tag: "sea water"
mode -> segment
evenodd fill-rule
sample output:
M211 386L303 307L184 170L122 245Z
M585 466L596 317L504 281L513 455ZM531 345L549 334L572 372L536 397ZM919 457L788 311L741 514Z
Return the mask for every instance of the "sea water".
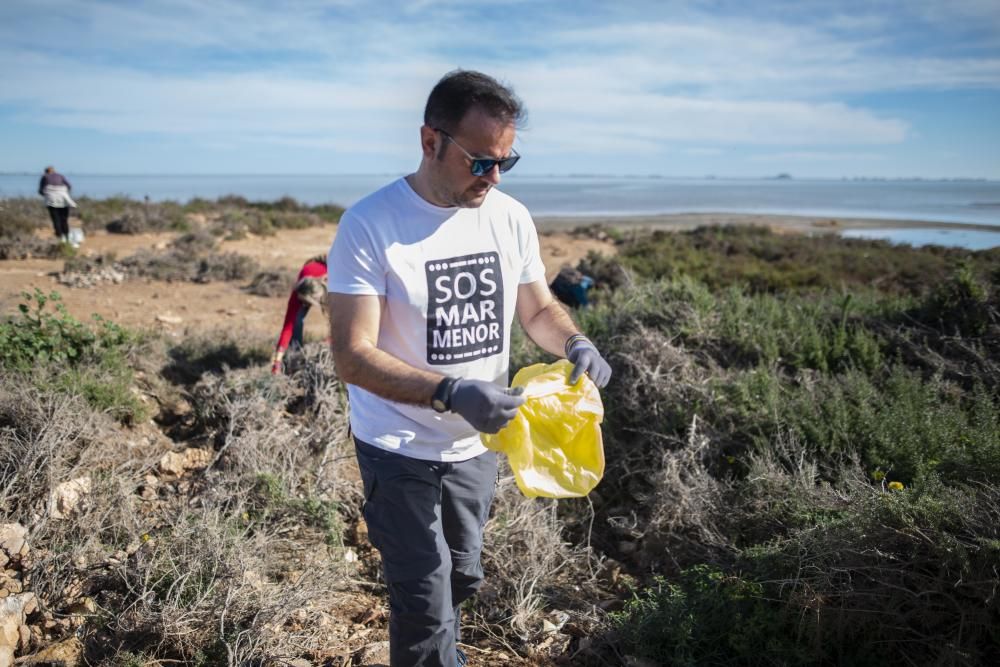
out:
M971 223L998 227L998 234L987 231L962 233L940 230L856 230L849 233L915 244L934 243L972 247L1000 246L1000 181L733 179L689 179L631 176L536 176L513 173L504 176L501 188L524 203L535 216L626 216L702 212L772 214L927 221L943 223ZM68 173L74 195L96 198L123 195L138 199L187 201L195 197L212 199L232 193L252 200L274 200L286 195L306 204L333 203L347 206L399 176L395 174L365 175L93 175ZM0 175L0 196L35 196L40 174Z

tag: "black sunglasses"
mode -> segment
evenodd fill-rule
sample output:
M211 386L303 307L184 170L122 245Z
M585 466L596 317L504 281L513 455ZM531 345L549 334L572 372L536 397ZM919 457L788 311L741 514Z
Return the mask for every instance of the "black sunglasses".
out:
M472 155L463 147L447 132L438 128L433 129L440 133L461 150L471 162L471 173L475 176L480 177L490 172L497 165L501 174L505 173L511 169L517 163L521 156L512 148L511 153L508 157L498 159L494 158L477 158Z

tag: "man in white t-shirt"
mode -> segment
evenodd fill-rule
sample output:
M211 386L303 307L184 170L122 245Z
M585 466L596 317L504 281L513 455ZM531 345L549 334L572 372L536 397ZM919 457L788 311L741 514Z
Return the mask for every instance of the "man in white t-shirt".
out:
M356 203L343 216L328 257L328 294L334 357L340 378L348 385L352 426L365 494L364 514L372 543L381 551L390 600L390 665L462 665L466 657L458 648L460 604L479 589L483 576L480 560L483 530L495 488L497 457L481 444L479 432L496 433L513 417L524 399L508 386L510 330L515 313L528 336L543 349L573 361L572 383L584 374L603 388L612 370L552 296L546 282L533 220L524 205L494 188L519 157L513 146L516 130L525 115L520 101L510 89L479 72L456 70L440 80L428 98L420 134L422 160L417 171L386 186Z

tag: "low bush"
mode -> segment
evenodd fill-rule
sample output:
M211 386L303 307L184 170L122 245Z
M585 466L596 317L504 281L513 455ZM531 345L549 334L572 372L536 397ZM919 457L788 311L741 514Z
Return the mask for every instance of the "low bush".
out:
M133 390L134 375L129 358L141 341L140 337L113 323L96 316L94 329L85 325L69 315L56 292L47 295L36 289L34 294L24 293L24 303L20 304L20 318L0 324L0 366L10 372L24 375L39 386L56 388L70 394L83 396L93 408L109 414L122 423L133 423L143 420L149 411ZM54 303L54 315L47 307Z
M292 288L295 283L294 278L286 271L263 271L258 273L252 278L250 283L244 288L248 293L265 297L288 296L291 292Z
M995 633L1000 613L992 598L993 565L1000 552L996 487L948 487L930 478L920 487L898 491L856 480L836 492L836 506L815 517L795 517L797 510L787 513L799 496L799 508L819 508L812 485L789 484L789 473L770 467L771 487L741 493L741 500L756 498L749 506L735 505L741 522L764 513L770 521L782 517L782 537L746 547L726 565L693 565L676 575L656 578L651 586L637 591L622 611L610 617L626 652L665 664L762 665L883 664L885 651L910 664L988 665L1000 655L1000 643ZM784 505L778 511L764 499Z
M739 284L755 292L799 291L816 289L873 288L886 293L921 295L947 278L958 265L968 261L976 274L989 275L1000 264L1000 253L974 252L955 248L894 246L886 242L825 236L777 235L765 228L743 227L703 227L690 232L672 232L660 231L632 236L618 248L620 260L640 277L647 279L662 279L686 275L703 282L713 289Z
M39 199L20 197L0 198L0 241L19 239L32 236L36 230L43 227L50 221L44 203Z
M166 252L142 250L119 261L116 265L129 275L170 282L177 281L186 281L202 283L217 281L246 280L259 269L255 259L236 253L221 253L211 252L218 244L211 236L203 233L191 233L176 239Z

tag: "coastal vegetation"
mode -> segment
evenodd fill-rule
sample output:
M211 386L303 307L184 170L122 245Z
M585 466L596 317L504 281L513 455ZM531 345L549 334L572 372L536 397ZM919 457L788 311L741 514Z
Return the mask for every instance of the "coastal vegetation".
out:
M130 235L152 232L170 231L187 233L200 230L218 238L230 240L244 238L249 234L269 236L282 229L296 229L338 222L344 208L331 204L307 205L287 196L275 201L251 201L239 195L228 195L212 200L194 198L182 204L174 201L141 201L122 195L101 199L78 197L74 220L86 233L98 230ZM0 200L0 259L30 256L57 256L59 246L53 242L44 242L34 238L36 232L48 228L48 220L40 211L39 200L28 197L13 197Z
M1000 336L1000 251L897 247L880 242L776 234L765 229L732 227L673 233L600 230L616 241L616 256L591 254L579 267L597 279L592 306L573 313L615 369L604 398L605 479L587 499L560 501L524 499L505 471L488 524L484 560L488 582L465 611L465 642L479 664L513 664L758 665L993 664L1000 659ZM36 596L19 656L70 643L91 665L169 664L358 664L363 647L386 628L379 565L360 520L362 496L347 435L346 395L322 341L289 355L285 376L269 375L270 342L221 331L176 338L127 330L109 321L79 322L60 308L58 295L34 292L0 326L0 523L26 526L32 552L3 564L4 586ZM169 251L207 257L221 235L207 217L181 227ZM516 331L511 370L550 359ZM289 205L220 202L212 210L294 214ZM246 272L217 278L263 283Z

